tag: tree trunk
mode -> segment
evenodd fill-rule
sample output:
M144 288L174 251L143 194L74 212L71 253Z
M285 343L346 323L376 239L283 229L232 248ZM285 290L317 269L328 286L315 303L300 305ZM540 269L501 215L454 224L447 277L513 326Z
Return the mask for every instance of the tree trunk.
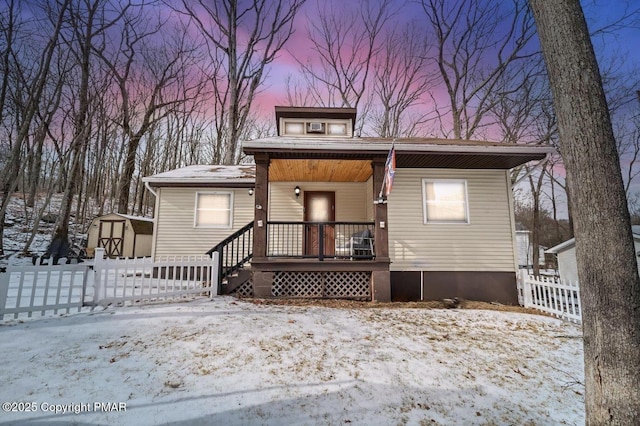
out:
M87 19L84 30L84 37L80 40L78 45L80 61L79 65L81 74L78 95L78 109L74 117L74 133L70 148L71 152L71 164L61 204L60 213L57 221L52 240L47 251L52 256L63 256L67 254L60 251L69 246L69 223L74 195L77 193L77 189L80 184L81 169L84 158L82 146L88 143L90 133L89 112L89 81L91 69L91 53L94 31L93 24L99 2L88 5L87 14ZM78 33L82 33L82 29L78 28Z
M128 144L126 157L122 173L119 180L118 189L118 212L122 214L127 214L129 211L129 205L130 189L135 169L135 162L137 150L140 142L141 136L132 136Z
M530 0L538 30L552 89L571 200L583 313L586 403L586 424L591 425L636 425L640 412L640 280L638 274L628 211L617 150L598 67L582 10L578 0Z

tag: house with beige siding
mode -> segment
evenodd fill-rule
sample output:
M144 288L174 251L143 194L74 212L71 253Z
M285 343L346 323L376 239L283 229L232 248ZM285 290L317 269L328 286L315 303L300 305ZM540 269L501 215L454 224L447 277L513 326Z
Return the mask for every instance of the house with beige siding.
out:
M553 151L547 147L489 142L420 138L398 139L353 137L356 110L347 108L276 107L277 136L243 142L243 152L254 157L255 165L227 166L192 166L143 178L156 197L153 255L193 255L216 252L220 253L222 292L265 297L349 298L381 301L398 300L429 300L454 297L517 304L515 223L509 170L527 162L542 160Z

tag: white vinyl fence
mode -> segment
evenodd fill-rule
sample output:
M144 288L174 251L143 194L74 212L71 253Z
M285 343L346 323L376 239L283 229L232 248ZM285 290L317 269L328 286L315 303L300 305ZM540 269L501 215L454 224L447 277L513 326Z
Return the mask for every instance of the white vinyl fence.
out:
M96 249L94 270L95 274L95 283L96 304L104 306L115 303L131 302L136 303L147 303L199 295L212 297L217 294L217 255L212 259L208 255L198 256L176 256L154 261L150 258L130 259L103 259L104 249Z
M5 315L12 314L14 318L18 318L19 314L26 313L28 317L38 313L42 316L53 311L53 315L61 313L79 312L86 304L91 303L92 297L91 288L87 287L89 272L88 268L82 264L64 265L47 265L8 267L6 273L0 273L0 320L3 320Z
M581 323L582 317L582 312L580 300L580 289L578 283L568 283L553 277L547 277L541 276L537 277L530 275L524 269L518 276L518 293L519 303L524 307L537 309L555 316L577 323Z
M96 249L94 265L83 263L75 264L24 266L8 266L6 273L0 273L0 320L6 319L4 315L11 315L14 319L23 315L27 316L76 312L92 309L96 306L106 306L110 304L125 304L150 303L203 296L214 297L218 292L218 254L214 252L214 257L203 256L187 257L178 256L168 257L155 261L149 258L131 259L104 259L104 249Z

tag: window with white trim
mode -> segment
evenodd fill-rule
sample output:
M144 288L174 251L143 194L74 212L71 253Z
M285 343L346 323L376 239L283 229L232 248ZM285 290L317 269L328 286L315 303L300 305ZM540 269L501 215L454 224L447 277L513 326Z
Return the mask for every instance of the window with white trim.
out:
M232 228L233 200L233 192L196 192L196 201L194 223L194 227L228 228Z
M467 185L466 180L442 179L423 179L423 200L424 224L437 223L456 223L465 224L469 223Z

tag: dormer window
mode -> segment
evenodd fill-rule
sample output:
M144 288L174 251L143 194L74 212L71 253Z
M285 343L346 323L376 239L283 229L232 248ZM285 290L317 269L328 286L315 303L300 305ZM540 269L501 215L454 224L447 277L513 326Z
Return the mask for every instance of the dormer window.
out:
M293 135L303 135L304 133L304 123L300 122L285 122L284 130L284 134Z
M281 129L283 129L282 135L287 136L337 136L351 136L351 122L348 120L332 119L323 119L325 120L315 119L311 120L292 118L282 118Z
M282 136L333 137L353 137L353 130L356 117L356 110L352 108L320 107L293 107L275 106L278 135Z
M328 134L331 135L346 136L347 134L347 123L329 123L328 130Z

